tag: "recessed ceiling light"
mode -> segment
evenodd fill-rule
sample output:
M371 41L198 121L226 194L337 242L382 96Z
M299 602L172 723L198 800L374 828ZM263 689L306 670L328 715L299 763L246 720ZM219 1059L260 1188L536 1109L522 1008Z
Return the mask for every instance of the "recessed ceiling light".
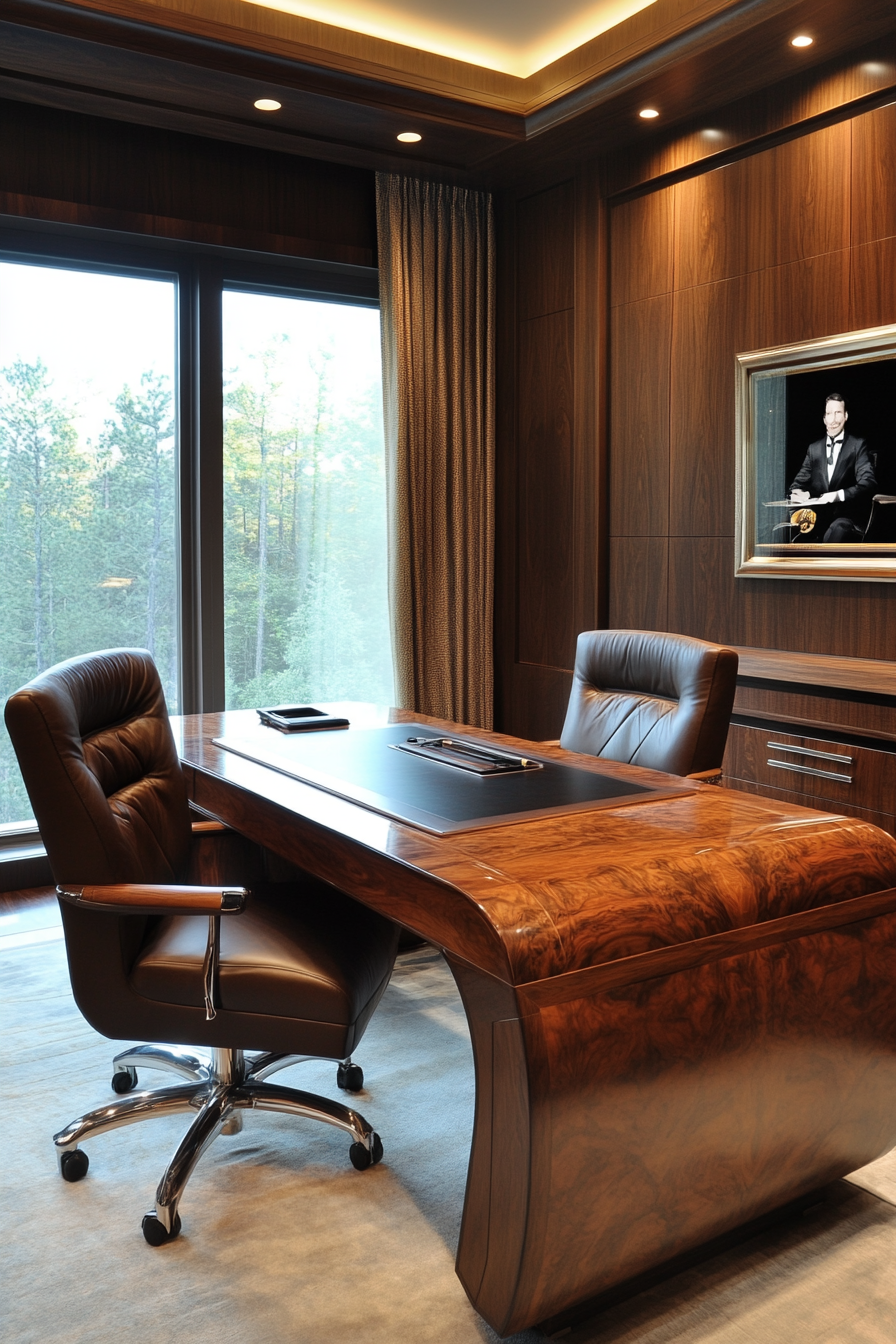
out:
M651 108L644 108L639 112L639 116L644 119L653 119L659 116L658 110Z
M791 45L798 48L803 48L811 46L813 43L814 39L807 35L799 35L791 39Z
M272 112L280 110L282 105L279 101L267 98L262 98L254 101L254 107L259 110L267 112Z
M421 141L422 137L419 133L413 132L404 132L397 135L397 140L403 143L416 143Z

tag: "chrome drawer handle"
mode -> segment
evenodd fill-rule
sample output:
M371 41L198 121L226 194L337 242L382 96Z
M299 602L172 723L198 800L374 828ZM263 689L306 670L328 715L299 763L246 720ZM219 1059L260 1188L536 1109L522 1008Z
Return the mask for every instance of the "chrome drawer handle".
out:
M766 746L770 749L778 749L790 753L802 755L847 765L853 765L854 758L844 755L809 749L774 741L768 741Z
M794 763L789 763L768 759L767 765L775 768L779 768L829 780L844 782L851 785L853 781L852 776L840 773L822 770L815 768Z

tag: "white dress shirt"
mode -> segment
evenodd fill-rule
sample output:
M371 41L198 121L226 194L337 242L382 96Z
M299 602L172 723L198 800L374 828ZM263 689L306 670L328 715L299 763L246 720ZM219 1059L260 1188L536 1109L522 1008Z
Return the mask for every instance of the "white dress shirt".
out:
M826 448L826 464L827 476L829 485L835 471L837 463L844 440L845 431L833 438L827 435ZM843 488L836 493L841 502L845 501L845 494Z

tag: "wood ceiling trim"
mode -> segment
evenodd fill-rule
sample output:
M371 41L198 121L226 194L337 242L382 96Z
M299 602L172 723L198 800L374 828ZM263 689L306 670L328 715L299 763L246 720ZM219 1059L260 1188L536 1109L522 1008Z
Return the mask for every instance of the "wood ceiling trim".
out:
M525 79L239 0L68 0L64 6L48 0L6 0L4 17L86 37L94 34L78 33L78 11L135 26L128 45L146 49L136 27L167 30L202 40L249 49L308 67L420 92L522 116L538 112L560 98L597 83L620 66L635 62L657 46L675 42L697 26L719 19L723 25L733 19L745 28L795 4L798 0L660 0ZM126 45L120 31L115 43ZM703 40L714 41L711 31Z

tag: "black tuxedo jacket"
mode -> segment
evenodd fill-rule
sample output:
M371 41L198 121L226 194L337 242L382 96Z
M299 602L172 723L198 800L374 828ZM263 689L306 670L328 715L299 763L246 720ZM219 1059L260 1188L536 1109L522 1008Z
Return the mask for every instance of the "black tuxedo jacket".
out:
M875 470L864 439L846 434L838 457L832 478L828 484L826 461L826 436L810 444L801 468L790 488L790 494L795 490L808 490L811 498L816 498L830 491L844 490L844 502L836 501L830 506L838 517L850 517L862 527L867 520L872 496L877 490Z

